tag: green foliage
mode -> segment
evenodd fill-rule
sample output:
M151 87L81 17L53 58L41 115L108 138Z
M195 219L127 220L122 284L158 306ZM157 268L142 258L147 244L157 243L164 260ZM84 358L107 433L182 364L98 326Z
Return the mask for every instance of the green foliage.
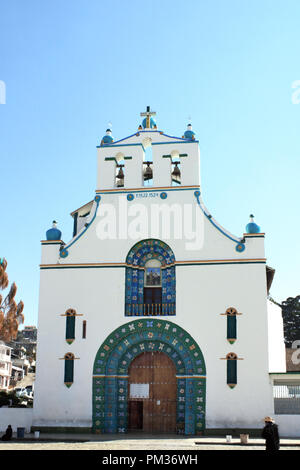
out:
M292 347L292 343L297 340L300 341L300 295L294 297L290 297L283 301L281 305L284 327L284 335L285 343L286 347Z
M19 397L17 397L14 391L7 392L5 391L0 391L0 407L5 406L17 406L21 405L21 401Z

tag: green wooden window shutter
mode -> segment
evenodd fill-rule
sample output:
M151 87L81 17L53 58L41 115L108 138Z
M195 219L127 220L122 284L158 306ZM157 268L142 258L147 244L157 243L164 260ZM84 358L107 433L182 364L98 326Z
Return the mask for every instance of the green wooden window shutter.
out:
M66 340L68 344L70 344L74 341L75 337L75 318L76 318L74 314L70 313L67 312L66 317Z
M64 382L67 387L69 387L72 385L74 378L74 356L71 354L67 354L65 357L65 365L64 378Z
M237 336L237 328L236 315L227 315L227 339L231 344L236 340Z
M237 359L227 357L227 383L229 387L233 388L237 383Z

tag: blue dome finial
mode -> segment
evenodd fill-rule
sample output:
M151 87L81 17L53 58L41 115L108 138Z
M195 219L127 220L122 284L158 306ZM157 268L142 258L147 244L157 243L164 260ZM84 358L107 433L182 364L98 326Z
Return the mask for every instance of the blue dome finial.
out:
M106 133L104 137L102 138L100 146L104 145L111 144L113 141L114 140L112 134L111 128L110 127L106 129Z
M183 136L183 138L190 140L195 140L195 134L192 130L192 125L190 124L187 125L187 130L185 132Z
M250 234L253 233L258 233L260 232L260 228L254 221L254 215L252 214L250 214L250 221L246 226L246 232Z
M62 233L61 232L58 228L57 230L57 222L54 220L52 224L52 228L48 230L47 229L46 235L46 239L49 240L61 240Z

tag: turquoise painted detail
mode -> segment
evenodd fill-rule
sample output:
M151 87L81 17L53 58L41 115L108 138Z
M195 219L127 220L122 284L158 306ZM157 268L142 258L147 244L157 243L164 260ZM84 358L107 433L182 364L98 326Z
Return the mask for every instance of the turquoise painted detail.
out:
M62 233L61 232L56 226L57 222L55 221L53 221L53 225L51 229L47 230L46 235L46 239L54 241L61 240Z
M102 140L103 143L105 144L109 144L113 142L113 137L110 135L105 135Z
M156 123L155 119L152 117L150 117L150 128L155 128L157 126ZM145 117L142 122L142 126L145 130L147 127L147 120Z
M260 228L257 224L253 222L254 223L248 223L246 227L246 232L250 234L254 233L258 233L260 232Z
M61 240L61 236L62 234L60 230L54 228L50 228L52 229L47 230L46 235L46 239L49 240Z
M60 256L63 258L66 258L67 257L69 253L68 254L68 250L64 249L63 248L60 252Z
M131 193L127 195L127 199L128 201L132 201L134 199L134 195Z
M237 247L235 248L237 252L243 252L245 249L245 244L243 243L239 243L235 246Z
M192 131L190 130L187 130L186 132L185 130L184 137L186 139L192 140L195 135L196 134Z
M186 435L201 434L205 428L206 375L204 358L200 347L188 332L176 324L160 319L139 319L122 325L112 332L101 345L95 357L93 372L93 431L97 433L126 433L128 428L128 385L129 379L128 375L130 365L137 356L144 352L158 352L163 353L170 357L176 367L177 383L176 412L176 424Z
M260 233L260 228L254 221L254 215L252 214L250 214L250 221L246 226L246 232L250 234Z
M113 145L106 144L106 147L112 146L119 146L118 144L121 142L126 140L140 133L155 132L160 134L166 137L171 139L175 139L178 143L187 143L185 139L180 137L167 135L161 131L153 129L151 130L140 130L137 132L117 141L114 141ZM152 143L152 145L167 144L171 143L169 142L159 142L155 143ZM123 145L143 145L140 143L136 143L134 144L120 144ZM193 140L192 143L198 142L197 140ZM102 146L97 146L95 147L99 148Z
M64 258L68 256L68 250L75 242L79 240L91 225L95 219L101 198L101 196L100 195L96 195L94 199L94 200L96 203L96 208L93 216L90 222L87 224L82 232L80 232L76 238L74 238L72 242L65 246L60 252L60 256Z
M165 199L167 198L167 193L166 192L162 192L160 195L160 198L164 200Z
M201 209L204 214L216 229L218 230L224 235L231 240L238 243L240 245L242 244L241 240L237 238L233 238L233 237L229 235L223 230L212 220L212 216L206 213L206 212L202 206L200 200L199 202L200 193L199 191L195 191L194 194L197 200L197 202ZM244 250L240 250L238 251L242 251ZM245 245L244 248L245 250Z
M125 287L125 316L137 316L176 315L176 277L174 264L175 260L174 253L168 245L160 240L152 239L147 239L139 242L132 247L126 258ZM144 288L144 269L143 269L149 259L156 259L160 262L162 270L161 275L161 300L157 301L156 305L149 305L145 297Z

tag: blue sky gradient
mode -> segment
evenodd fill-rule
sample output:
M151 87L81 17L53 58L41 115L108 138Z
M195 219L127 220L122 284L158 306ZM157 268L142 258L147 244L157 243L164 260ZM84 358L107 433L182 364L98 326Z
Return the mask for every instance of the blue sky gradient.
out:
M0 105L1 208L0 255L7 258L9 279L18 285L17 298L25 302L25 324L37 324L40 251L40 243L54 218L58 221L65 243L72 237L72 221L70 212L93 198L96 187L96 149L108 125L112 121L113 137L117 140L135 132L141 120L139 114L148 105L157 112L157 126L168 134L182 136L190 117L200 143L202 190L204 202L218 222L237 236L243 235L250 212L266 234L266 262L277 270L270 294L279 301L299 294L299 169L300 141L299 136L300 104L293 103L293 83L300 78L300 36L299 31L300 1L238 0L142 1L62 0L13 0L1 4L0 16L0 79L6 84L6 103Z

